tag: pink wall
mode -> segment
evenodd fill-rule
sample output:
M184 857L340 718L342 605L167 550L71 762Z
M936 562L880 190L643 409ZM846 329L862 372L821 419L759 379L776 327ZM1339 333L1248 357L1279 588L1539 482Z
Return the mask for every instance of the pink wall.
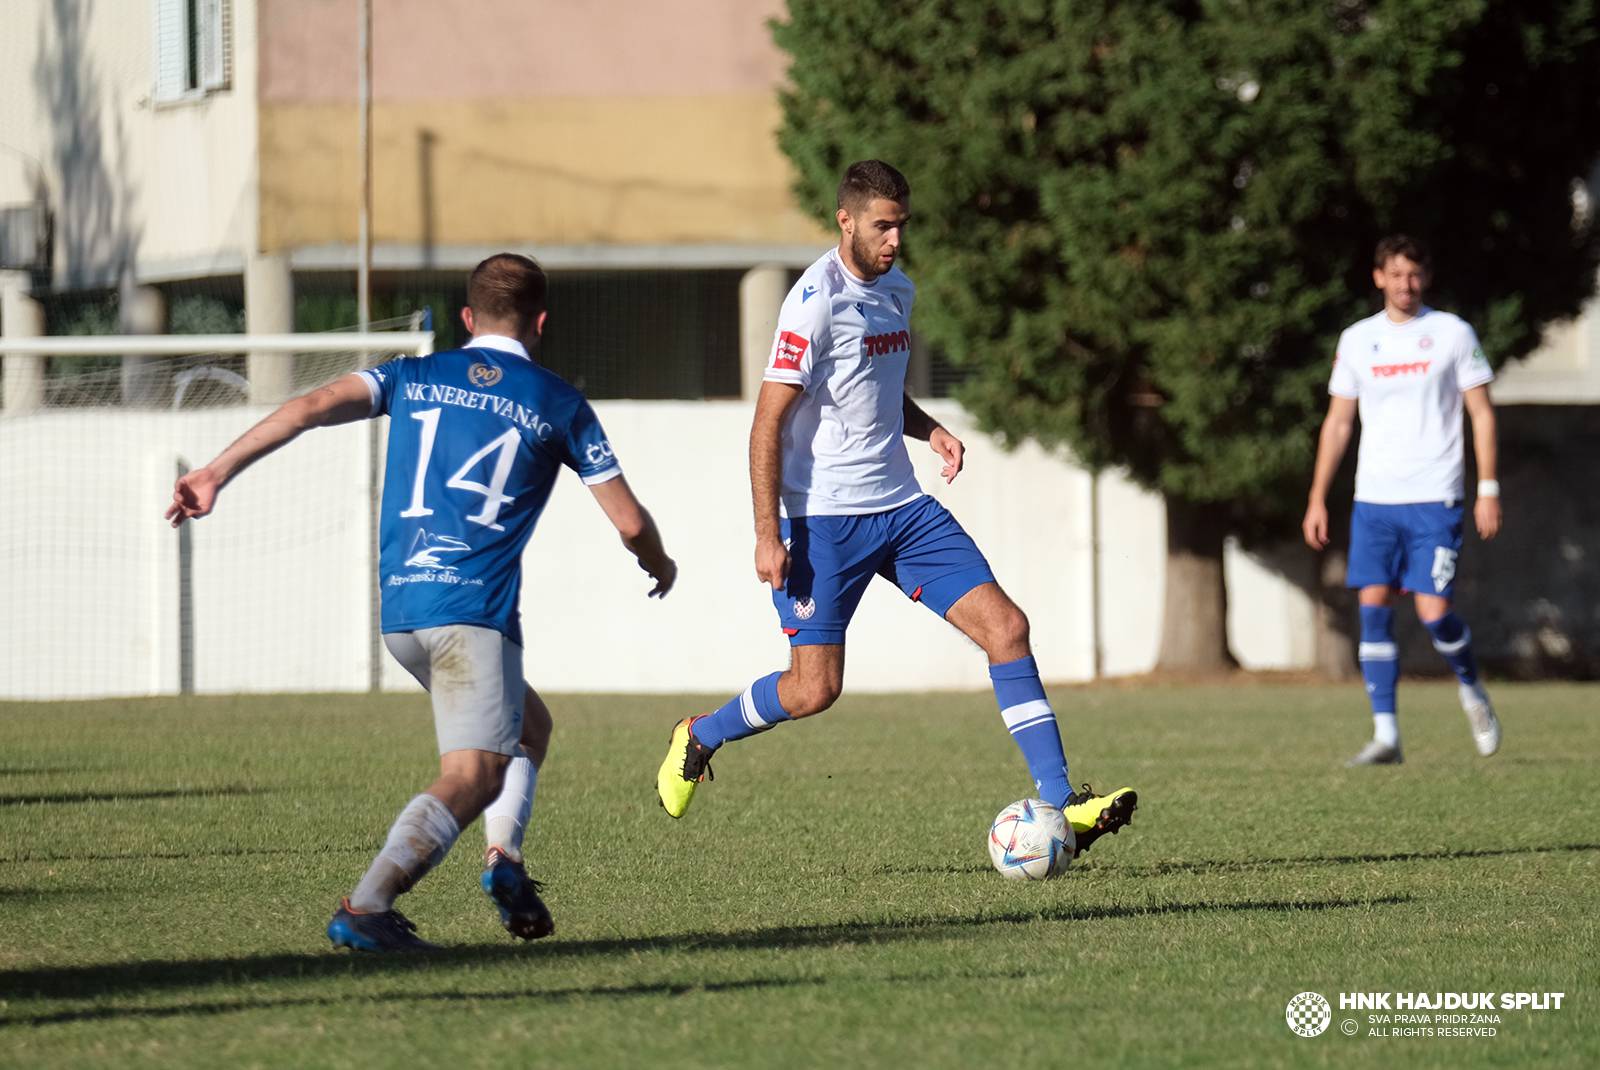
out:
M686 95L769 91L781 81L787 62L771 42L766 21L785 12L781 0L453 0L372 0L374 97L386 101L563 96ZM259 0L260 98L265 104L356 99L357 0Z

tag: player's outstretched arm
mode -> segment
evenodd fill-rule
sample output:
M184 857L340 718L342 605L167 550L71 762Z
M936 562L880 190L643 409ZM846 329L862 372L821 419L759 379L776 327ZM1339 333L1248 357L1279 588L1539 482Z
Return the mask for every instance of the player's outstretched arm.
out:
M1487 385L1480 385L1463 392L1463 403L1471 419L1479 488L1474 507L1475 527L1484 540L1493 539L1499 532L1502 522L1502 510L1497 477L1497 437L1496 420ZM1483 492L1493 486L1493 495Z
M786 413L802 391L799 385L770 381L763 382L758 394L750 441L750 467L756 544L755 551L755 567L758 578L778 590L785 584L789 567L789 556L780 536L779 505L782 466L781 451L782 424Z
M197 519L211 513L220 490L251 464L289 442L309 428L352 422L371 415L372 398L365 381L351 374L285 403L238 438L208 464L181 477L175 485L172 501L164 515L177 528L185 519Z
M923 410L906 393L903 400L903 433L908 437L928 442L933 450L944 462L941 473L947 484L951 483L964 468L964 444Z
M673 587L677 573L677 565L665 552L659 531L652 517L637 499L622 475L589 487L602 510L618 532L624 545L636 558L640 567L656 581L648 597L662 597Z
M1326 496L1352 435L1357 409L1356 399L1331 395L1328 411L1320 432L1312 483L1302 524L1303 538L1312 549L1321 550L1329 544Z

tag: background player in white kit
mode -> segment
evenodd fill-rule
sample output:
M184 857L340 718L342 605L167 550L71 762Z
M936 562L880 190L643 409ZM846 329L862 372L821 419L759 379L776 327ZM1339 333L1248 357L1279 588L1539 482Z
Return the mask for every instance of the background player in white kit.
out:
M1359 590L1360 626L1359 656L1374 718L1374 737L1348 764L1394 764L1403 761L1397 722L1398 653L1393 630L1393 599L1398 589L1414 593L1417 615L1459 680L1459 697L1479 753L1487 757L1499 749L1500 724L1479 678L1469 630L1451 606L1462 535L1463 470L1462 407L1471 414L1478 476L1474 521L1481 538L1494 539L1501 525L1494 414L1487 386L1494 376L1473 329L1456 316L1427 307L1422 296L1430 280L1429 258L1419 242L1398 234L1377 244L1373 279L1385 300L1384 310L1345 329L1339 341L1303 528L1305 542L1318 551L1328 544L1327 492L1348 444L1358 411L1361 427L1347 584Z
M380 853L328 924L333 944L371 952L428 948L393 902L443 859L459 835L485 808L488 846L481 882L511 934L530 940L553 932L553 922L522 862L521 838L551 728L549 712L523 678L519 601L522 553L563 466L577 471L644 570L657 582L649 595L665 595L677 575L653 522L632 493L594 412L580 392L531 360L545 321L546 277L528 257L498 253L472 271L462 320L473 339L463 348L388 363L347 376L281 406L203 467L180 478L166 514L173 526L209 514L221 489L249 465L309 429L388 414L390 421L380 526L381 625L387 649L430 691L440 754L439 776L396 819Z
M839 186L836 215L841 241L806 270L786 297L754 416L750 449L757 577L767 583L793 655L789 671L767 674L710 715L679 721L657 775L658 796L671 817L683 816L715 750L728 742L828 709L842 693L846 628L869 582L880 575L958 628L984 649L1003 720L1025 757L1040 799L1065 810L1077 833L1079 850L1128 823L1138 798L1130 787L1104 795L1071 789L1059 731L1031 653L1027 617L1000 588L981 552L948 511L917 484L904 438L926 440L943 462L942 476L951 482L963 469L964 446L904 393L914 286L895 264L911 208L905 176L879 160L851 164Z

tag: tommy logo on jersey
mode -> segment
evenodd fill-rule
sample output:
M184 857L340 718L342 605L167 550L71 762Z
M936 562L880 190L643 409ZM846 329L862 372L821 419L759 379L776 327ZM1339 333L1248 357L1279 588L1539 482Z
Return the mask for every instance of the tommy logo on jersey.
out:
M499 382L503 376L503 372L500 368L481 363L473 363L468 370L468 379L474 385L480 387L487 387L492 386Z
M1431 361L1416 361L1412 362L1381 365L1374 365L1371 370L1374 377L1390 377L1417 374L1426 374L1431 365Z
M791 371L799 371L801 361L809 344L809 340L798 334L788 331L780 331L776 344L773 363L773 368Z
M863 338L863 354L868 357L887 355L902 350L909 350L909 332L903 329L899 331L884 334L868 335Z

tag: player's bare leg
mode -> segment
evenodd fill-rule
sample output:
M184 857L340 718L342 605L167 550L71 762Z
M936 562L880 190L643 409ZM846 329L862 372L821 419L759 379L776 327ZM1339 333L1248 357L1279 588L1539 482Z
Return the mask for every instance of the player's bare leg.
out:
M803 644L791 647L791 668L759 679L712 714L678 721L669 738L669 749L657 772L658 800L671 817L683 816L700 782L713 778L709 759L723 743L765 731L787 720L814 715L831 707L843 690L844 644Z
M946 619L987 653L991 665L1009 662L1031 655L1030 630L1026 615L997 584L992 582L979 585L957 600L946 615Z
M415 926L394 908L395 900L444 859L464 826L471 823L500 789L508 758L504 755L472 748L448 751L440 758L440 774L425 792L411 799L391 827L384 846L352 893L342 901L327 929L334 945L370 951L420 950L430 946L415 936Z
M979 645L988 656L991 676L1003 719L1028 764L1040 798L1062 810L1073 825L1079 852L1088 850L1096 839L1128 825L1137 806L1137 793L1128 786L1102 796L1085 783L1077 793L1072 790L1056 717L1045 695L1031 651L1029 625L1025 614L994 581L978 585L958 599L946 613L946 619Z
M791 718L803 718L823 712L831 707L842 694L846 647L842 644L818 644L791 647L791 667L778 678L777 689L779 700Z

